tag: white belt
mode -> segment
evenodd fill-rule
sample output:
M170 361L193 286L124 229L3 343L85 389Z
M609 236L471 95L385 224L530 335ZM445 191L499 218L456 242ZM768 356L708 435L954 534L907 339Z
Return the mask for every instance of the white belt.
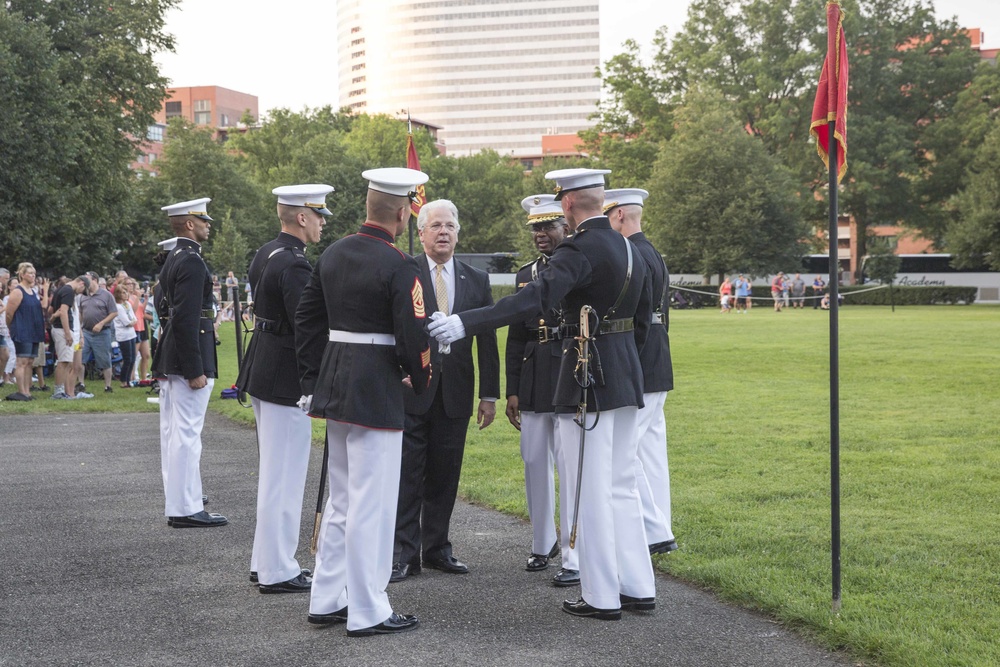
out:
M393 334L379 333L360 333L337 330L329 330L329 342L337 342L359 344L395 346L395 338Z

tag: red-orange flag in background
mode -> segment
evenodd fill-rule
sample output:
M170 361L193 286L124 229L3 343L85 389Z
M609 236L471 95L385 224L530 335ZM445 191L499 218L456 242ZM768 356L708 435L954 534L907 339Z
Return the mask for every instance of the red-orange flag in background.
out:
M827 3L828 43L828 51L823 65L813 109L810 131L817 139L817 151L829 170L829 141L828 122L835 122L835 139L837 143L838 182L842 179L847 167L847 128L848 62L842 12L839 0L832 0Z
M420 171L420 166L418 157L413 140L412 133L408 133L407 140L407 168ZM426 198L424 185L418 185L416 189L416 196L415 200L411 202L411 211L413 216L418 216L422 207L426 202Z

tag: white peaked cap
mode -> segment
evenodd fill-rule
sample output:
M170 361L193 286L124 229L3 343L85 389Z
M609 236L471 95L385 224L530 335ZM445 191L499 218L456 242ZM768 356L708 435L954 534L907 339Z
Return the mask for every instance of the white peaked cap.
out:
M393 167L367 170L362 173L362 177L369 181L369 189L396 196L409 197L416 187L427 182L429 176L421 171L405 168L397 168Z
M521 205L524 210L529 214L527 224L533 224L539 222L546 222L565 217L564 216L561 203L555 199L555 195L551 194L540 194L526 197L522 200Z
M322 184L301 184L295 185L281 186L273 189L271 193L278 196L278 204L291 206L312 208L321 214L327 216L333 215L326 207L326 196L335 190L333 186Z
M650 194L644 189L627 188L625 189L605 190L605 201L603 209L605 213L618 206L633 205L643 206L645 200Z
M206 204L211 201L211 198L202 198L194 200L183 202L162 207L161 210L166 212L168 216L172 217L177 216L195 216L211 222L212 218L208 216L207 211Z
M559 200L567 192L589 188L605 186L604 176L612 170L579 168L564 169L548 172L544 177L549 180L555 180L557 185L555 199Z

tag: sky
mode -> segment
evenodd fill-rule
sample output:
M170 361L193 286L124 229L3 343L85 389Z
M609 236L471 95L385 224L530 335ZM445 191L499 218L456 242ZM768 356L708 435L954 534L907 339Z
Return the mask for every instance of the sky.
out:
M281 0L280 4L261 0L183 0L179 7L168 12L166 31L175 36L175 53L160 54L157 59L173 87L215 85L258 96L261 114L278 106L300 111L305 107L337 106L336 35L336 0ZM690 0L600 0L601 62L621 51L621 44L631 37L648 51L656 30L665 24L672 34L682 27ZM1000 47L1000 0L935 0L939 16L957 15L960 25L984 29L986 47Z

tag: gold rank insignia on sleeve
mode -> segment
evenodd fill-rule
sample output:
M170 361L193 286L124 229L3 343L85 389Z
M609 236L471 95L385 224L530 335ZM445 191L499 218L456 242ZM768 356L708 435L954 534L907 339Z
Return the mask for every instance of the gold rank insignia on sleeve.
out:
M426 368L426 367L430 366L431 362L431 351L429 346L421 353L421 357L422 367Z
M518 288L522 288L529 284L528 282L520 282L522 283L518 283Z
M419 319L422 319L426 317L425 312L424 299L422 287L419 277L416 277L411 292L411 296L414 312L414 316Z

